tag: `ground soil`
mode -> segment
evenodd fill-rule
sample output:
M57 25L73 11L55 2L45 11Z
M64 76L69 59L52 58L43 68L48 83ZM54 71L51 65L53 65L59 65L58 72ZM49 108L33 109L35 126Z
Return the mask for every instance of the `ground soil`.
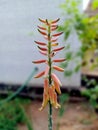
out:
M53 109L53 130L98 130L98 116L92 108L93 107L89 106L87 102L71 102L67 104L65 104L65 107L66 109L64 115L60 118L58 118L58 110ZM31 122L34 128L34 130L48 130L48 107L44 109L44 110L40 112L38 109L39 109L41 105L41 101L35 100L37 101L32 101L29 106L27 106L26 110L28 115L31 120ZM23 125L19 125L19 130L29 130ZM57 123L58 125L60 127L57 127Z

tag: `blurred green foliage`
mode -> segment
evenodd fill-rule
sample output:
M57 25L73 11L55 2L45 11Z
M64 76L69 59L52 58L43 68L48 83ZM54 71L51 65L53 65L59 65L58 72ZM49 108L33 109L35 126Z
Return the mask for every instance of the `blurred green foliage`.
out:
M86 88L81 91L81 93L82 95L87 97L89 100L90 105L94 107L92 108L98 108L98 84L96 80L94 79L89 80L86 76L83 76L83 80L86 82L86 86L89 87L90 86L94 86L90 88Z
M66 106L65 108L66 105L64 105L68 102L69 98L69 94L65 93L67 94L63 94L60 96L60 100L61 108L59 110L59 115L57 116L62 117L65 111Z
M25 125L27 125L28 129L28 130L32 130L34 129L30 126L31 124L29 123L29 119L28 119L24 109L25 106L30 103L30 100L28 100L24 99L26 100L19 98L12 100L1 105L0 110L0 130L18 130L18 124L22 124L21 123ZM30 129L31 128L33 129Z
M92 9L94 9L94 10L98 8L98 0L93 0L92 5Z
M67 93L65 93L60 96L60 101L61 107L58 112L58 118L56 128L56 130L59 130L60 128L60 120L64 114L66 110L66 105L69 100L69 94Z
M65 18L62 25L60 26L59 27L59 31L63 31L64 33L64 38L66 42L65 49L67 50L65 54L66 60L67 58L68 63L65 63L65 66L63 62L62 66L64 67L65 71L65 76L70 76L74 73L79 71L81 67L88 64L87 60L86 62L87 57L85 58L87 50L88 51L92 51L93 53L93 54L98 51L98 15L97 15L90 17L83 13L82 10L80 10L82 7L81 0L66 0L62 5L61 3L60 7L62 10L65 17ZM73 43L71 42L69 47L67 44L68 39L72 33L76 33L78 37L78 38L81 42L81 44L80 48L78 48L77 52L74 52L70 47ZM74 61L76 64L74 68L73 66L73 70L69 69L68 66L68 65L70 61ZM92 4L92 8L95 9L98 7L98 2L97 0L93 0ZM93 59L97 61L92 64L93 67L91 68L94 68L98 66L98 56L95 57L97 58ZM83 61L83 62L80 60L81 58Z
M97 108L98 110L98 86L97 84L94 88L86 89L85 89L81 91L82 95L87 96L85 97L89 98L89 103L94 107L92 108Z

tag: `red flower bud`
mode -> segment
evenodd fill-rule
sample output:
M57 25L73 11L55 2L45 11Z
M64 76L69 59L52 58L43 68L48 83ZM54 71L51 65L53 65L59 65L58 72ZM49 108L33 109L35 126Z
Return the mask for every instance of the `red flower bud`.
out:
M59 47L61 48L57 48L53 50L54 52L59 51L65 48L66 47Z
M64 69L55 65L54 64L53 69L54 69L58 71L59 71L63 72L64 70Z
M54 82L59 84L61 87L62 85L60 81L57 76L53 73L52 72L51 76Z
M54 27L53 28L52 26L51 31L54 31L59 27L57 26Z
M38 27L39 29L46 30L46 28L39 26Z
M60 18L57 19L52 21L51 23L53 24L57 23L60 19Z
M46 56L47 54L47 52L41 51L39 51L41 54Z
M59 39L52 39L51 42L55 42Z
M62 32L58 33L51 35L54 37L59 36L64 33Z
M32 61L32 63L38 64L43 63L47 62L45 61L47 60L35 60L37 61Z
M47 35L47 33L42 31L38 29L39 32L43 35Z
M62 59L56 59L52 61L54 62L63 62L67 59L63 58L60 58Z
M40 19L39 17L39 21L43 23L46 23L46 20Z
M45 71L43 71L38 74L34 76L34 78L38 78L42 77L45 73Z
M43 51L47 51L47 48L45 48L38 46L39 49Z
M46 46L46 43L37 41L34 41L35 43L43 46Z

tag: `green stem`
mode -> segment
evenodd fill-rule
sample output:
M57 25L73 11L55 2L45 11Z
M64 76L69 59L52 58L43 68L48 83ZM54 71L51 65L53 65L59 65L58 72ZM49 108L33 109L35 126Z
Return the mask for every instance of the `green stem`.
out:
M51 47L50 34L51 33L50 30L50 26L48 26L48 39L49 37L48 46L48 57L49 71L49 85L50 87L52 83L51 76L51 66L52 64L50 55L51 53ZM52 106L49 100L49 108L48 119L49 121L48 130L52 130Z
M49 127L48 125L49 130L52 130L52 106L49 100L49 115L48 113L49 119Z

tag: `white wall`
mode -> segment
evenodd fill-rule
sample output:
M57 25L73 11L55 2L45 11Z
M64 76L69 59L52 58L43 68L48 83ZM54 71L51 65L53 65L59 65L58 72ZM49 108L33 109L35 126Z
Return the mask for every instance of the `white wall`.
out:
M61 18L61 21L58 23L62 22L62 12L60 8L59 7L60 4L66 0L0 0L0 82L9 83L23 83L31 72L32 70L35 66L36 65L32 64L32 60L39 59L40 59L40 55L39 54L36 46L33 41L36 40L41 40L42 38L39 33L38 33L36 28L39 23L38 18L41 17L39 18L55 19L59 17ZM80 82L80 72L73 76L69 79L64 77L63 73L57 76L62 80L63 84L63 85L78 86L79 86ZM73 35L71 38L73 39L73 48L78 48L79 44L79 43L75 37L77 37ZM42 84L44 80L40 79L36 80L32 78L31 84ZM63 35L59 40L62 45L64 43L63 39ZM40 70L44 69L44 65L39 65L39 70ZM73 64L72 62L69 67L73 67L74 62ZM59 56L62 57L62 53L60 53Z

